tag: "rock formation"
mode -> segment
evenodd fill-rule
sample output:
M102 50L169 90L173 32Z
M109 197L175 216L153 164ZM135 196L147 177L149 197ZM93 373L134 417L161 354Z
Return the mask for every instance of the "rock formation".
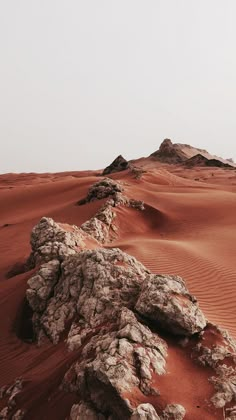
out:
M97 200L101 200L109 197L109 205L116 207L122 205L135 208L140 210L144 210L144 205L143 201L136 200L134 199L130 199L123 194L124 190L124 186L120 183L109 178L104 178L91 186L86 197L78 202L79 205L83 205L90 202Z
M152 153L151 156L155 157L155 159L168 163L181 163L185 161L186 159L185 155L182 151L179 145L173 144L171 140L169 139L165 139L161 144L157 152Z
M78 202L79 206L90 202L96 200L100 200L106 198L112 198L116 203L117 199L119 202L119 195L116 194L118 193L122 193L124 190L123 185L119 182L113 180L109 178L102 178L104 179L100 180L92 185L89 189L86 198L83 199Z
M121 184L108 178L106 178L92 185L89 190L86 199L82 200L83 204L95 200L107 199L106 201L92 218L83 223L80 228L74 225L72 226L56 223L53 219L44 217L40 221L32 230L30 243L31 243L32 252L26 264L26 269L32 268L41 263L49 261L54 258L61 260L66 255L72 255L86 247L86 241L92 238L102 244L112 241L116 236L117 228L114 222L116 216L115 207L122 206L131 207L140 210L144 210L144 203L141 201L127 198L123 193L123 188Z
M113 198L109 198L94 217L79 228L56 224L52 219L43 218L33 230L31 238L32 254L40 269L29 280L25 296L33 313L32 320L34 334L39 344L49 339L55 345L61 340L65 340L68 351L82 351L77 361L73 363L65 375L61 387L67 391L79 393L80 403L72 405L70 417L73 420L88 417L92 419L184 419L186 409L172 401L159 412L148 402L135 406L131 396L139 391L144 397L155 396L157 399L160 391L153 381L154 375L161 376L166 374L168 346L162 336L162 331L187 339L197 337L194 350L200 364L211 367L215 373L209 378L216 390L211 402L217 409L236 399L235 356L236 346L232 339L218 328L217 332L223 339L222 346L208 346L207 335L210 328L217 328L208 324L195 299L189 292L180 276L154 275L133 257L117 248L103 249L100 244L108 233L92 224L100 223L108 228L113 223L115 208ZM104 232L97 238L97 249L83 250L83 246L87 234L96 237L95 232ZM88 198L108 196L106 188L111 188L105 184L105 192L101 192L99 185L89 191Z
M198 306L195 298L189 294L184 282L179 276L173 276L149 275L143 286L135 307L137 311L148 319L155 321L163 328L173 334L190 336L202 330L206 325L206 321L204 316Z
M111 163L111 164L104 169L103 174L103 175L107 175L115 172L119 172L124 170L128 168L129 166L129 164L127 160L122 157L124 156L120 155Z
M229 163L225 163L217 159L208 159L204 156L200 154L198 154L188 159L184 162L185 166L190 167L196 166L207 167L214 167L229 168L233 168L233 166Z
M78 249L82 249L85 245L84 240L86 235L76 226L64 226L57 223L52 219L50 218L43 217L37 225L32 230L30 243L31 243L32 252L28 262L28 266L34 266L42 262L46 262L56 258L60 260L66 255L75 254Z
M158 150L151 154L150 156L161 162L171 164L185 164L183 165L190 168L196 166L216 167L229 168L235 167L235 163L231 160L227 160L210 154L205 150L193 147L187 144L175 143L174 145L170 139L165 139L161 144Z
M215 373L216 374L209 379L213 384L216 390L216 392L212 398L213 404L218 408L225 407L226 404L232 401L236 401L236 342L232 340L228 333L220 328L210 324L209 324L205 331L201 335L201 339L196 346L196 350L199 354L198 359L202 365L212 367ZM212 345L212 340L209 340L209 335L214 334L220 342Z

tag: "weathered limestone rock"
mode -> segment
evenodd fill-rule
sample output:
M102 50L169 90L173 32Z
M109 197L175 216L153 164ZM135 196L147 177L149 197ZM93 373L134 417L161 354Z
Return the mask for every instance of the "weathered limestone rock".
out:
M144 210L144 205L143 201L132 199L130 199L123 194L124 190L123 186L118 182L109 178L104 178L91 186L89 190L86 198L80 200L78 204L85 204L92 201L96 200L100 200L105 198L109 198L109 205L115 207L123 205L128 207L132 207L139 210Z
M145 282L136 305L136 310L150 320L157 322L157 326L159 326L174 334L177 334L189 336L201 331L206 325L205 317L199 308L196 300L188 291L183 280L177 276L150 275Z
M33 228L31 236L31 241L32 253L30 258L30 262L33 266L40 263L49 261L56 258L61 260L65 255L69 255L74 254L80 249L84 248L84 233L78 227L74 226L70 226L68 231L60 225L50 218L43 217L37 225Z
M74 316L81 318L89 327L94 327L100 323L115 316L117 309L124 306L133 307L135 303L141 287L141 284L149 271L134 258L124 253L118 249L98 249L96 250L84 251L73 256L66 257L61 265L61 272L59 280L56 282L56 276L51 284L47 278L47 287L50 283L50 290L45 288L45 283L41 280L43 272L39 270L36 278L40 279L39 283L45 293L39 295L35 288L35 276L28 281L28 288L26 293L30 306L35 312L33 320L35 323L36 335L42 330L54 343L58 342L60 335L64 330L69 321L72 322ZM48 267L43 266L43 271L46 271L52 278L52 274ZM45 305L45 296L50 296Z
M60 264L59 260L54 259L47 263L42 264L37 274L28 280L28 288L26 292L26 296L31 307L34 311L38 312L42 312L47 306L47 302L51 296L51 295L58 280L60 273Z
M95 238L98 242L104 243L110 239L112 239L117 228L114 226L113 222L116 216L116 214L113 208L114 202L113 200L108 200L102 207L95 215L95 216L90 219L81 225L81 229L89 234Z
M202 341L196 345L196 349L199 353L198 360L205 366L210 366L215 371L215 375L209 379L214 385L216 392L211 400L215 407L220 408L224 407L228 403L236 400L236 371L235 367L236 363L236 342L231 338L227 332L218 327L208 323L208 327L202 335ZM212 344L208 337L210 334L215 336L220 344Z
M235 367L229 366L229 367L225 364L221 364L223 365L219 365L215 368L216 376L212 377L211 380L217 392L212 398L211 400L215 406L215 407L219 408L224 407L227 403L232 401L236 401L236 371Z
M203 364L213 367L216 375L210 379L217 390L211 401L218 408L236 399L236 388L235 361L229 364L235 357L236 347L228 335L220 331L223 343L213 347L204 339L206 330L206 321L194 297L190 295L183 280L179 276L154 275L134 258L118 249L96 249L78 252L74 243L74 230L63 231L63 227L53 225L51 240L59 235L62 244L69 248L69 253L59 254L42 265L36 274L29 279L26 294L29 304L33 311L33 326L38 340L44 334L55 344L63 337L70 351L81 349L80 359L74 363L66 374L62 386L73 392L78 392L81 402L73 406L71 413L71 420L91 416L95 419L115 420L121 418L125 420L139 418L182 420L185 415L185 409L177 404L169 404L162 413L157 413L150 404L142 404L136 407L132 396L141 392L144 396L159 395L160 391L153 380L156 375L164 375L166 371L167 346L157 333L153 333L143 322L154 321L158 327L174 334L183 335L188 344L193 334L198 333L198 343L195 350L199 352L199 361ZM114 200L107 201L94 218L110 230L114 219ZM33 248L36 253L46 244L43 239ZM7 410L13 409L10 401ZM141 315L138 319L133 311ZM72 232L72 237L65 235ZM234 415L228 414L229 420ZM100 241L107 240L100 237ZM70 255L71 250L76 252Z
M105 178L101 180L100 180L94 184L90 187L86 198L80 201L78 204L83 204L96 200L100 200L106 198L115 198L116 193L120 193L123 192L123 188L121 184L109 178Z
M152 405L148 403L144 404L140 404L134 411L130 419L133 420L160 420L160 418L156 412L156 411Z
M89 404L83 401L78 404L74 404L72 407L70 414L70 420L106 420L105 416L96 412Z
M110 328L110 332L104 333L102 330L92 337L89 342L83 349L82 354L81 361L75 363L65 376L64 381L64 386L72 391L77 391L82 398L87 401L91 401L96 410L110 414L115 413L117 418L128 419L132 414L133 410L132 405L128 398L124 399L123 395L131 393L139 387L143 392L144 385L148 386L154 372L160 375L165 373L165 358L167 355L167 347L165 343L157 334L153 334L147 327L138 322L132 311L124 307L117 315Z
M186 412L186 411L183 406L182 406L178 404L168 404L162 414L161 419L164 420L180 420L184 419Z

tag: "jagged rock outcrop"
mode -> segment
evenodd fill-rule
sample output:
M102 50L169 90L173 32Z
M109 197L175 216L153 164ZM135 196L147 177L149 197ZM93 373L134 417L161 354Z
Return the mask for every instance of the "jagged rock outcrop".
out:
M188 291L183 280L178 276L172 276L150 275L146 280L144 284L135 308L141 314L152 321L156 321L157 325L174 334L189 336L201 331L206 325L206 321L204 316L198 306L197 301Z
M115 238L116 234L117 228L114 222L116 215L114 208L114 201L110 198L95 215L95 216L90 219L81 225L81 229L86 232L92 236L101 243L105 243L106 241L110 241Z
M180 340L188 340L187 344L193 335L194 351L199 362L214 369L215 375L210 378L216 391L211 401L218 408L236 399L235 344L226 333L218 330L224 344L212 347L208 342L207 335L209 327L195 299L188 291L183 280L177 276L159 275L153 274L134 258L116 248L85 250L75 246L76 239L74 235L78 228L61 232L63 227L50 220L41 219L48 228L38 229L39 238L34 240L34 254L42 256L37 250L47 245L46 232L50 232L49 238L53 245L54 240L65 246L62 253L43 254L52 260L41 264L39 270L28 281L26 296L29 305L33 312L32 321L35 335L39 343L46 337L56 345L62 338L70 351L79 351L77 360L66 373L62 385L63 389L78 393L80 402L72 407L70 415L71 420L89 417L100 420L114 420L118 419L183 420L186 410L180 405L171 403L157 412L150 403L137 405L132 396L140 392L144 398L151 396L157 398L161 392L156 382L156 378L166 374L166 367L168 350L167 345L158 331L166 331L171 334L185 336ZM93 218L110 228L114 220L114 208L110 198ZM98 239L101 243L107 237L108 233L104 232ZM83 235L83 227L81 227L79 235ZM87 228L91 235L92 227ZM227 418L234 416L229 413Z
M144 404L140 404L134 411L131 417L131 420L161 420L156 411L152 405L148 403Z
M37 274L32 277L28 280L28 288L26 292L26 296L31 308L36 312L41 312L45 310L47 303L53 292L55 286L59 278L60 272L60 264L59 260L54 259L47 263L42 264Z
M196 349L199 354L198 359L203 366L210 366L215 371L215 375L209 379L213 384L216 390L216 392L212 398L212 401L216 408L220 408L225 407L226 404L233 401L236 402L236 342L231 338L227 332L213 325L209 324L207 329L202 334L202 340L197 344ZM220 344L212 344L212 339L207 338L210 334L215 336L217 338L216 342L220 340Z
M167 355L167 347L165 343L157 334L153 334L147 327L138 322L132 311L124 307L113 321L108 333L101 331L92 337L90 341L83 348L81 360L74 364L64 377L64 387L72 391L76 391L86 401L90 401L99 412L112 414L114 412L118 418L127 419L131 416L134 409L128 396L138 388L145 394L156 393L157 391L152 389L151 382L153 373L160 375L165 374L165 358ZM126 400L122 395L127 394Z
M123 189L120 184L109 179L105 179L98 182L91 186L87 195L86 202L109 197L107 200L94 216L82 224L80 228L74 225L73 226L57 223L52 218L43 217L35 227L33 228L30 241L32 250L31 254L26 264L26 271L42 263L47 262L53 259L57 259L61 261L65 256L72 255L85 248L86 244L86 240L93 238L99 247L99 243L111 242L117 235L117 227L114 222L116 215L115 207L122 205L139 210L144 210L144 202L137 200L128 198L122 194Z
M103 174L103 175L107 175L115 172L119 172L124 170L128 168L129 166L129 164L127 160L122 157L124 156L120 155L111 163L111 164L104 169Z
M64 330L66 324L73 319L74 316L79 316L88 324L93 327L108 318L115 316L117 308L124 306L130 307L134 305L140 290L141 284L147 274L148 270L134 258L124 253L118 249L100 249L98 250L84 251L72 256L66 257L60 266L60 278L57 277L58 270L58 266L51 262L44 264L43 269L36 274L40 279L40 287L46 293L38 293L35 289L35 276L28 281L28 288L26 293L30 306L34 311L34 315L33 319L36 333L43 332L55 343L59 340L59 336ZM50 297L47 302L45 308L44 296L48 294L49 286L50 283Z
M178 404L168 404L162 414L161 420L180 420L184 419L186 412L185 408L182 406Z
M201 331L206 325L205 319L198 306L196 301L188 292L182 279L176 276L158 276L150 274L146 268L136 260L118 249L99 249L90 251L84 251L72 256L67 256L61 264L55 261L44 264L37 274L28 281L28 288L26 294L30 305L34 312L34 322L36 333L43 331L53 342L57 342L68 321L72 321L74 316L80 316L90 327L94 327L105 320L115 316L117 310L121 307L135 308L141 314L147 318L156 321L157 325L175 334L191 335Z
M106 198L112 198L115 202L117 197L117 193L122 193L124 189L123 190L123 186L120 183L109 178L104 178L95 183L89 188L87 196L83 199L78 202L79 205L85 204L91 202L95 200L100 200Z
M43 262L47 262L55 258L61 260L66 255L75 254L79 249L83 249L85 245L84 243L85 235L76 225L68 226L68 230L67 230L50 218L43 217L37 225L33 228L30 241L32 249L32 252L28 262L29 266L34 266Z
M144 205L143 201L132 199L130 199L123 194L124 190L124 186L120 183L109 178L105 178L100 180L94 184L89 188L87 196L83 199L78 202L79 205L85 204L95 200L99 200L109 198L109 205L116 207L122 205L135 208L139 210L144 210Z

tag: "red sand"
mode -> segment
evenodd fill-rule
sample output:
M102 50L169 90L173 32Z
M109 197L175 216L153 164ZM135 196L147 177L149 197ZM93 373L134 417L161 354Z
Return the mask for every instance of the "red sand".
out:
M236 308L235 304L236 288L235 246L236 210L236 174L234 170L203 168L184 169L180 167L156 164L152 161L139 161L146 171L141 180L137 180L127 171L111 175L116 179L121 179L127 183L126 192L130 197L144 200L146 209L143 213L132 209L118 208L119 238L110 246L117 246L136 257L153 272L159 273L178 274L186 280L188 288L197 298L203 311L210 321L228 329L231 334L236 338ZM7 274L17 262L16 274L30 252L29 237L32 228L42 216L51 217L59 222L79 225L92 216L101 205L99 201L79 207L75 203L86 195L88 187L97 180L97 172L73 172L57 174L8 174L0 176L0 282L0 314L1 324L0 347L0 386L13 382L16 377L23 377L25 381L24 392L18 396L28 411L26 419L65 419L72 404L76 399L75 395L62 393L58 388L64 373L79 354L73 353L68 354L62 342L59 346L48 345L37 349L35 344L22 342L16 335L20 320L27 279L32 273L21 274L7 279ZM202 396L208 397L213 391L203 371L191 358L183 358L183 351L170 342L168 369L168 375L164 378L154 378L163 390L163 402L166 395L175 402L183 403L187 409L186 420L208 419L223 419L222 410L213 411L207 406L197 407ZM182 380L180 372L184 372Z

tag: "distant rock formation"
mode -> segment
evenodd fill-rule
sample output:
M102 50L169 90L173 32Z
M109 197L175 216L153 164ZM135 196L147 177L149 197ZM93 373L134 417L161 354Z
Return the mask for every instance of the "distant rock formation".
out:
M110 165L105 168L102 175L107 175L115 172L119 172L124 170L128 168L129 164L127 160L121 155L119 155Z
M165 139L161 144L158 150L150 155L160 162L172 164L183 164L189 167L199 166L214 167L230 168L236 166L232 159L227 160L210 155L206 150L196 148L190 145L177 143L174 145L170 139Z
M205 167L213 167L228 168L232 168L233 166L228 163L223 163L222 161L215 159L208 159L202 155L201 154L197 154L184 162L185 166L190 167L198 166Z
M158 151L155 152L150 155L154 157L158 160L168 163L183 163L186 158L179 145L173 144L171 140L169 139L165 139L161 144Z

